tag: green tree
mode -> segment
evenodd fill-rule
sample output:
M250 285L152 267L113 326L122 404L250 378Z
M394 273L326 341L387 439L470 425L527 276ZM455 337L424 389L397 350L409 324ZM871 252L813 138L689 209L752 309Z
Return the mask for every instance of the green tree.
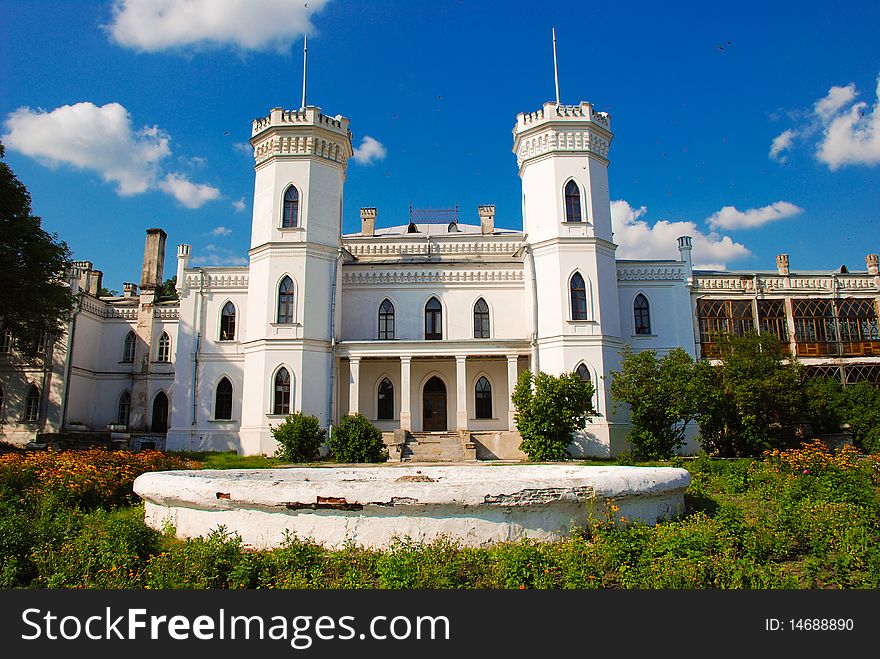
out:
M700 442L706 452L726 457L757 457L765 450L786 445L793 439L796 427L803 417L801 398L802 368L797 360L790 358L777 338L773 335L750 332L741 337L726 335L718 338L719 352L717 366L705 361L698 364L695 373L699 382L697 407L699 415Z
M566 373L559 376L554 376L541 372L535 375L525 370L520 376L511 399L516 407L515 421L522 439L520 447L532 461L552 461L564 458L577 430L583 427L588 420L597 414L592 405L593 387L591 383L583 381L576 373Z
M175 274L174 276L164 281L161 287L157 288L156 295L157 299L172 299L176 300L179 297L176 289L177 277Z
M333 459L337 462L346 463L374 463L386 461L388 456L386 447L382 439L382 432L360 413L352 415L346 415L333 429L328 442Z
M308 462L317 460L319 456L319 449L325 439L326 433L321 427L317 417L306 415L301 412L297 412L287 416L285 420L277 426L271 428L272 435L279 444L275 456L289 462Z
M880 388L865 382L859 382L846 387L843 394L845 398L843 416L845 422L849 425L855 443L868 453L880 453Z
M685 351L678 347L659 359L653 349L634 353L628 345L623 351L620 372L612 371L610 390L617 410L618 403L629 405L631 429L628 435L634 458L642 460L670 458L676 448L684 444L686 425L697 417L697 382L694 359Z
M63 333L73 304L73 298L63 279L70 265L71 254L67 244L42 229L40 218L32 215L31 199L26 187L20 182L6 162L0 161L0 276L0 327L10 331L16 338L17 349L26 358L31 359L37 356L44 337ZM6 153L0 142L0 159Z
M847 395L839 381L833 378L813 378L804 380L802 388L802 410L801 417L813 434L820 434L837 432L845 421L847 409Z

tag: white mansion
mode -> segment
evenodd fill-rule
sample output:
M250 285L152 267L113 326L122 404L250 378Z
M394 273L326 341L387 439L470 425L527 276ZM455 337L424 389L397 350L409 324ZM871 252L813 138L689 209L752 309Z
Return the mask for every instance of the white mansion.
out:
M517 457L519 440L509 395L521 371L576 372L594 383L596 416L570 448L575 455L614 455L625 448L627 415L613 410L607 384L624 345L664 352L680 346L695 356L711 356L714 331L756 329L778 335L812 371L849 381L880 381L879 280L877 254L866 256L867 271L789 272L788 257L780 254L774 272L694 271L689 237L679 237L677 261L627 261L615 259L608 181L610 118L584 101L572 107L548 103L535 112L517 115L512 142L522 182L522 231L496 228L494 205L478 207L479 223L458 222L457 213L411 211L409 222L382 228L376 208L361 208L362 231L342 236L343 187L352 146L348 119L323 115L318 107L289 111L278 108L252 123L256 184L248 267L191 267L189 245L178 245L176 268L179 301L156 298L164 276L165 232L149 228L140 285L126 284L124 297L98 297L102 275L88 262L77 262L69 282L78 299L67 333L48 348L47 368L20 363L7 336L0 343L0 439L24 444L40 433L111 430L134 439L147 435L171 449L234 450L246 454L273 454L272 428L293 410L315 415L328 427L348 413L360 412L386 432L393 456L420 455L416 448L447 441L461 449L444 457Z

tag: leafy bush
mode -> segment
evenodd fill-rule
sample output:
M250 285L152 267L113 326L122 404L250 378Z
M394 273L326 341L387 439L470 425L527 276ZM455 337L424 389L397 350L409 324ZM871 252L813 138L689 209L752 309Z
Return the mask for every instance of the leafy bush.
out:
M592 405L593 387L591 383L583 381L576 373L566 373L559 376L554 376L541 372L534 376L529 370L521 374L511 399L516 407L515 421L522 440L519 448L533 461L556 461L564 458L577 430L583 427L590 418L596 415Z
M325 439L326 433L320 426L318 418L314 416L308 416L299 411L286 417L285 421L271 429L273 436L279 445L276 451L275 456L289 462L308 462L317 460L319 456L319 450Z
M376 463L386 461L388 456L387 450L382 439L382 432L360 413L352 415L347 415L333 429L328 442L332 458L338 463Z
M874 453L880 452L880 388L864 382L860 382L846 387L845 392L845 404L844 419L849 425L855 442L864 448L865 452Z

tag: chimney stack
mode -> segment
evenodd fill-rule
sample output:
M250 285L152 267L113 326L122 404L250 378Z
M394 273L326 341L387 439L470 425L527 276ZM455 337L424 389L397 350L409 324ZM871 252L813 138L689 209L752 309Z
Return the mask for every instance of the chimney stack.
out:
M179 244L177 250L176 289L179 295L182 295L185 286L185 270L189 267L189 263L191 255L191 246L187 244Z
M98 270L93 270L89 282L88 293L98 298L102 284L103 272Z
M168 235L160 228L147 228L140 289L155 289L161 286L163 282L163 272L165 252L165 243Z
M779 275L788 277L790 273L789 268L789 254L778 254L776 257L776 263Z
M485 235L494 233L494 228L495 204L483 205L478 206L479 215L480 219L481 233Z
M129 298L133 297L138 295L138 285L131 282L124 282L123 285L124 297Z
M360 214L362 222L362 236L374 236L375 232L375 222L377 213L377 209L374 207L365 207L360 209Z
M865 259L868 273L870 275L876 276L880 275L880 263L878 263L878 254L868 254Z

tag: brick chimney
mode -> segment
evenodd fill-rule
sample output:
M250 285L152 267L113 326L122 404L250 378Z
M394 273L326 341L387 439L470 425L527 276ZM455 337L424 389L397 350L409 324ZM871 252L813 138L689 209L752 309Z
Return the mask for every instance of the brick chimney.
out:
M365 207L360 209L360 214L362 222L362 229L361 234L364 236L374 236L375 232L375 224L377 213L377 209L374 207Z
M869 254L865 257L867 269L869 275L877 276L880 272L880 264L878 264L878 254Z
M129 298L133 297L138 295L138 285L134 283L130 282L123 282L123 291L124 297Z
M151 228L146 231L146 239L140 289L155 289L161 286L163 282L163 274L165 251L165 243L168 235L160 228Z
M479 215L480 219L481 233L485 235L494 233L494 228L495 204L483 205L478 206Z
M778 254L776 257L776 263L779 276L789 276L790 273L789 268L789 254Z

